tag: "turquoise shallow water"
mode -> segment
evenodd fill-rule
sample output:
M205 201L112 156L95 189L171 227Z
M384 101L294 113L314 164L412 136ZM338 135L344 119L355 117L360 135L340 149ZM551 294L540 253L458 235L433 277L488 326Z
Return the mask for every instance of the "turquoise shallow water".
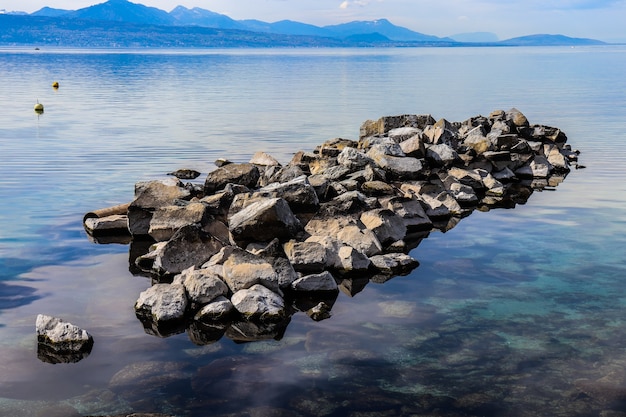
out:
M179 416L236 415L354 416L372 415L501 416L598 416L626 412L626 373L624 369L626 245L625 151L626 91L626 48L613 46L588 48L486 48L377 50L53 51L0 50L0 78L3 82L0 110L0 336L0 416L67 415L109 415L134 412L161 412ZM128 272L128 245L95 245L85 236L81 223L84 212L131 200L134 182L158 178L182 166L208 173L219 156L245 162L257 149L267 151L285 163L296 150L307 150L332 137L356 138L361 122L385 115L429 113L453 121L517 106L532 122L563 128L587 169L574 171L553 191L535 192L526 204L513 209L475 212L447 233L434 232L411 252L421 265L409 275L380 284L370 283L353 298L341 292L327 321L317 322L296 313L280 339L238 345L225 338L205 346L194 345L186 333L162 339L145 333L131 306L150 281ZM96 341L92 353L79 363L51 365L37 360L34 321L38 313L57 315L88 329ZM31 110L37 99L46 106L40 117Z

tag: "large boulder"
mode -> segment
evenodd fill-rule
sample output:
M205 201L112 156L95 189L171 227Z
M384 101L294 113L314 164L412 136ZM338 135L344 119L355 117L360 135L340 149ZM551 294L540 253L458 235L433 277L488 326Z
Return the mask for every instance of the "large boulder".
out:
M265 198L250 205L229 218L229 230L232 236L233 242L241 246L244 246L253 241L270 241L275 238L282 240L288 240L296 236L297 233L301 231L302 227L299 221L290 208L286 200L279 198Z
M136 258L136 263L142 270L153 273L158 276L170 276L178 274L190 267L194 266L198 267L208 260L224 246L223 242L218 240L210 234L204 231L197 225L190 225L179 228L169 241L154 245L148 254Z

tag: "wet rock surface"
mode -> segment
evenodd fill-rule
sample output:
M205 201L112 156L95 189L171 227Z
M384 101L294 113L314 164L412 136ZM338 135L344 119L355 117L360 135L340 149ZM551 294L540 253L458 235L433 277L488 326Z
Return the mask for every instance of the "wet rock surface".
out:
M85 229L95 242L131 240L131 271L151 277L154 285L139 296L134 310L148 333L164 337L187 330L193 343L210 344L225 336L237 341L280 339L292 315L302 311L315 321L332 317L332 307L340 290L353 296L371 282L383 283L420 266L408 253L433 231L446 232L475 210L486 211L496 208L512 208L525 203L534 191L553 188L563 180L579 155L566 144L567 136L557 128L531 124L519 110L513 109L470 118L462 122L437 121L429 115L390 116L362 123L359 140L338 138L326 141L312 152L300 151L284 166L268 154L256 153L249 162L221 164L200 183L184 183L180 180L196 178L194 170L183 169L170 173L174 178L137 183L134 200L120 209L95 211L106 215L85 215ZM468 404L482 399L466 398Z

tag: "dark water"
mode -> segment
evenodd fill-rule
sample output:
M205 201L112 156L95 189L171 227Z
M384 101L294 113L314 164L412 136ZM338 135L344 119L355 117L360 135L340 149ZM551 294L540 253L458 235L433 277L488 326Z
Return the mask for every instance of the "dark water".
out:
M494 48L366 50L145 51L0 51L0 416L109 415L136 412L160 412L178 416L540 416L618 416L626 412L626 170L626 78L626 47L586 48ZM145 333L132 305L151 281L129 273L127 245L96 245L87 239L81 223L84 212L131 200L136 181L164 178L166 173L185 166L208 173L219 156L246 162L256 150L265 150L285 163L296 150L308 150L333 137L357 138L361 122L385 115L426 113L453 121L517 106L531 121L564 129L587 169L574 171L553 191L537 192L516 209L475 212L447 233L434 233L410 254L422 264L412 274L380 284L370 283L353 298L341 292L327 321L315 322L302 313L296 314L280 339L238 345L227 338L199 347L185 333L162 339ZM96 340L92 354L78 363L53 365L38 360L34 323L37 313L59 316L88 330ZM46 106L42 116L32 112L37 99Z

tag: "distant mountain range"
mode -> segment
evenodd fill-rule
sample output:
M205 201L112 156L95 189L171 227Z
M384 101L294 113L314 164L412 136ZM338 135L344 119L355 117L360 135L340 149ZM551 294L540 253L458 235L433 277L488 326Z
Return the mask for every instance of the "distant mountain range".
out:
M10 12L0 13L0 45L48 45L74 47L290 47L429 46L455 46L474 45L497 46L596 45L605 43L597 40L576 38L559 35L533 35L500 41L495 34L484 32L460 34L442 38L413 31L393 24L386 19L359 21L321 27L299 22L287 20L271 23L255 20L235 20L225 15L199 8L189 9L183 6L178 6L170 12L123 0L111 0L107 2L76 10L67 10L45 7L31 14L20 12Z

